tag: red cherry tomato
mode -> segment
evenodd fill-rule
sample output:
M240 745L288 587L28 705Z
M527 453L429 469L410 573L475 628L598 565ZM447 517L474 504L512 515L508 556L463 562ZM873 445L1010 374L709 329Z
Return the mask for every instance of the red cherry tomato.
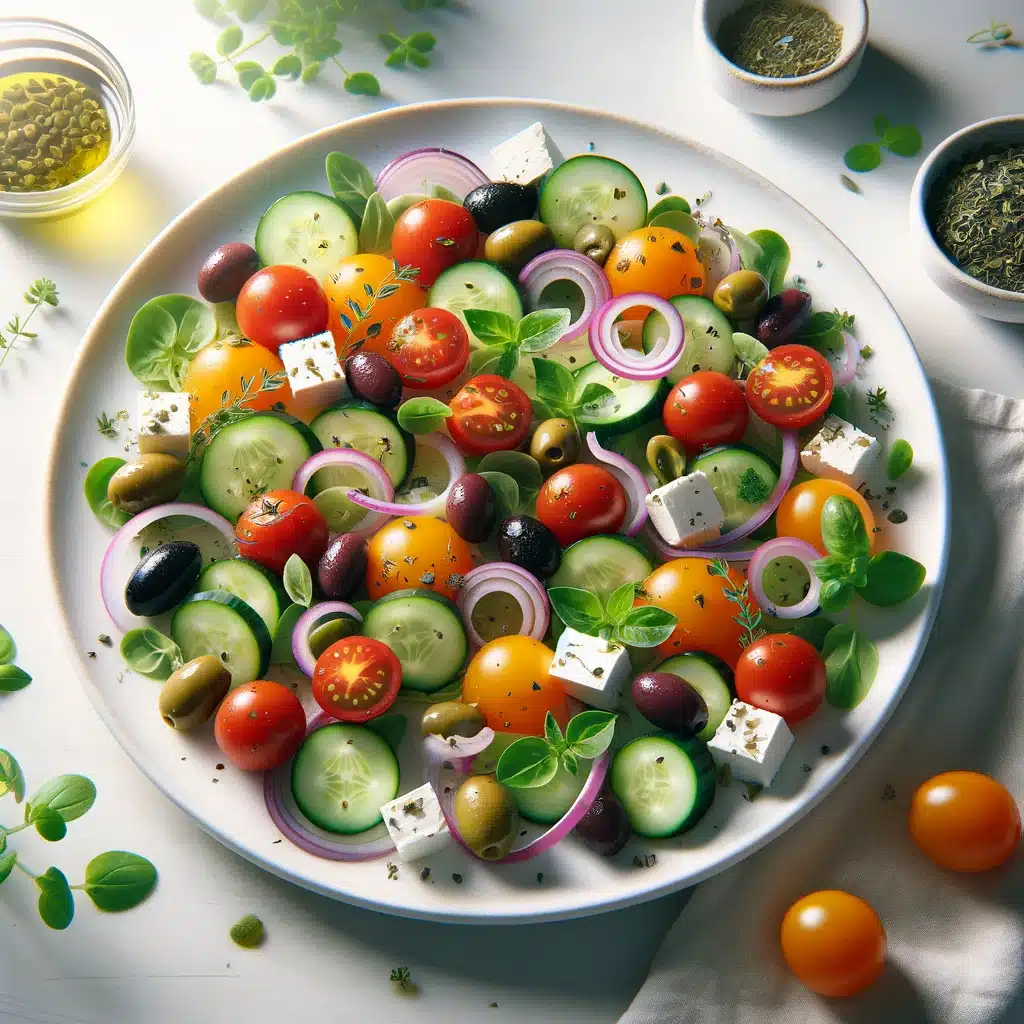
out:
M327 299L317 280L305 270L288 265L276 265L263 268L251 277L243 286L236 302L236 315L240 329L247 338L275 352L281 344L315 335L327 329L329 312Z
M313 571L327 546L329 531L325 518L311 499L294 491L278 490L268 492L255 499L240 516L236 525L236 536L241 554L280 575L289 557L296 553Z
M736 692L740 699L756 707L776 713L792 724L809 716L818 708L824 696L826 681L825 664L819 652L806 640L791 634L770 634L748 646L738 660L735 672Z
M478 231L472 216L462 205L439 199L426 199L415 204L402 213L396 221L392 237L392 250L394 258L402 265L410 265L420 269L418 283L429 287L443 271L459 262L474 258L478 243Z
M824 356L808 346L791 344L777 347L756 366L749 376L746 387L746 398L752 410L764 421L781 429L799 429L807 426L825 415L833 396L833 380L831 368Z
M372 638L353 636L338 641L327 648L318 658L312 681L313 696L322 709L333 717L346 722L361 723L376 717L388 709L397 697L401 684L401 664L393 651L383 643Z
M306 720L300 700L289 688L277 682L258 680L238 687L231 691L219 706L214 723L214 733L219 750L238 767L247 771L266 771L278 767L294 755L305 736Z
M623 523L627 510L627 500L621 483L606 469L595 465L579 463L561 469L546 480L539 493L536 504L536 517L553 532L561 545L567 547L579 540L597 534L616 533Z
M468 363L470 351L468 332L457 316L447 310L435 308L417 309L398 322L389 337L383 344L372 343L366 347L384 356L400 374L404 386L411 389L436 389L448 384L462 373Z
M493 374L485 374L471 378L449 403L453 414L445 421L449 433L460 449L467 455L482 455L493 451L517 449L529 433L532 410L530 399L520 387L501 376Z
M667 397L663 409L663 418L667 429L692 455L711 446L736 443L743 438L749 418L749 411L743 390L737 382L722 373L711 371L699 371L680 380Z

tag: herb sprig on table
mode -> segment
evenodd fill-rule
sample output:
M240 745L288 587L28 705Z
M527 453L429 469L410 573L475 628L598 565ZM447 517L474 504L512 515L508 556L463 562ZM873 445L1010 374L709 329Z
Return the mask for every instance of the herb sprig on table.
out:
M32 341L38 334L26 329L35 312L44 304L53 307L59 306L59 296L55 282L46 278L39 278L24 292L23 301L30 307L24 315L15 313L5 325L4 331L0 331L0 367L2 367L10 352L19 341Z
M883 148L903 157L913 157L920 151L922 144L921 134L917 127L911 124L891 124L886 116L881 114L874 117L873 128L878 140L859 144L848 149L844 156L844 162L849 169L856 172L867 172L881 165Z
M32 679L31 675L14 664L17 652L16 645L11 635L7 629L0 625L0 692L12 692L22 689L31 683Z

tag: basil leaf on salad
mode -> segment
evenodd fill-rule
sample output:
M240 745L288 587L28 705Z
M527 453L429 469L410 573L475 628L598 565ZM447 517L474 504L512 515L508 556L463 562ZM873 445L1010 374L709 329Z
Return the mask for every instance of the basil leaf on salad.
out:
M520 359L520 349L513 343L508 343L503 348L497 362L494 372L500 376L510 380L518 368Z
M761 248L761 256L755 260L753 268L765 278L769 285L769 293L773 295L782 290L791 257L790 247L784 238L776 232L768 229L757 229L749 233L749 239Z
M675 615L663 609L653 606L643 606L630 611L615 628L613 635L615 639L629 646L647 648L656 646L670 637L678 621Z
M376 191L368 198L359 231L359 251L378 254L389 252L395 221L383 198Z
M187 295L171 294L156 297L145 303L136 313L129 327L125 350L126 362L133 375L142 383L175 391L181 391L184 376L192 357L213 340L217 331L217 320L211 307Z
M854 708L864 699L876 676L878 667L878 651L873 643L850 625L840 624L833 627L826 638L822 653L825 661L826 677L826 697L829 703L836 707L847 710Z
M523 737L513 743L503 751L496 765L496 776L499 782L513 788L536 788L545 785L553 779L558 769L559 759L551 753L548 743L542 737Z
M858 508L850 499L840 495L833 495L823 505L821 515L821 531L823 542L829 554L845 560L850 560L869 554L869 542L863 518Z
M819 603L822 610L827 613L838 613L847 607L853 599L855 591L853 584L844 579L831 579L823 584L819 597Z
M741 377L747 376L768 354L768 349L758 339L742 332L734 332L732 339L738 366L741 372Z
M567 749L561 752L559 759L562 767L567 771L574 776L578 774L578 761L576 756L571 750Z
M886 607L901 603L914 596L920 589L924 582L926 574L926 567L910 557L896 551L883 551L871 558L860 594L867 601L875 606Z
M520 490L518 484L514 478L506 473L491 471L485 471L478 474L486 480L494 494L497 507L497 514L496 519L499 523L518 511L520 499Z
M87 502L94 515L103 525L116 529L127 523L131 516L115 507L108 499L108 487L110 479L116 471L126 464L124 459L113 457L106 457L97 461L87 472L83 486Z
M452 413L448 405L432 397L421 396L409 399L400 405L397 412L397 422L402 429L415 434L430 433L438 429Z
M576 382L571 372L566 368L553 360L534 358L532 361L536 376L536 387L537 395L540 400L554 409L572 407L576 390Z
M476 471L482 475L488 472L502 473L512 478L518 484L520 508L532 504L543 483L543 475L539 465L533 457L523 452L515 451L497 451L486 455L480 460Z
M560 728L551 711L548 711L545 716L544 725L545 739L553 751L560 754L565 749L566 744Z
M569 309L541 309L528 314L518 323L516 339L523 349L529 352L543 351L557 343L564 335L571 321L571 315Z
M516 321L507 314L497 311L474 309L468 309L463 312L467 322L473 334L486 346L497 346L516 341Z
M632 610L635 597L635 588L634 583L630 581L619 586L608 597L605 607L605 613L607 620L614 624L619 622Z
M374 179L367 168L357 159L340 152L332 152L326 156L326 174L329 186L334 196L353 212L358 220L362 220L368 199L375 191Z
M312 604L313 590L312 578L310 570L303 559L297 554L293 553L286 562L282 576L284 588L288 596L293 602L306 608Z
M555 587L548 590L548 596L553 610L566 625L588 635L595 635L604 621L604 614L599 600L594 594L582 589L566 587Z
M571 719L566 728L565 739L569 750L578 757L586 759L594 759L607 750L613 737L616 721L616 715L610 712L595 710L588 710L578 714Z

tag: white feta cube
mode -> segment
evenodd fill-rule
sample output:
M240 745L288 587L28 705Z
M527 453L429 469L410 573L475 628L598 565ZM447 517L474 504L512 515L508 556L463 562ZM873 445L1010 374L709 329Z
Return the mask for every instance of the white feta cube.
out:
M729 764L733 779L769 787L795 740L784 719L778 715L758 708L739 700L735 700L707 746L717 765Z
M878 454L879 446L877 439L837 416L828 416L819 431L801 452L801 463L804 469L816 476L843 482L855 488L864 483Z
M429 782L381 807L381 814L390 835L395 844L398 858L404 862L410 862L440 852L450 845L452 838L435 792Z
M705 473L698 471L676 479L648 494L645 500L651 521L658 532L667 543L678 546L685 544L692 546L719 536L724 520L723 510Z
M590 706L610 711L618 707L631 674L629 652L620 644L606 641L602 638L588 635L567 627L559 638L550 673L562 680L564 692Z
M185 458L188 454L191 440L190 419L190 399L187 393L147 391L139 392L137 427L137 440L140 453L163 453Z
M333 337L329 331L314 336L281 345L278 353L283 363L293 396L305 406L327 406L349 395L349 390L341 364L338 358Z
M535 123L490 151L500 179L524 185L534 184L564 162L564 158L540 121Z

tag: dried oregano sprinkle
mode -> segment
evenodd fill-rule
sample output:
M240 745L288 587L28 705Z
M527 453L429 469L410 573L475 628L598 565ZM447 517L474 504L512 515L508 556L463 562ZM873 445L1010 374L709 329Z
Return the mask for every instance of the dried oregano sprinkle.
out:
M836 59L841 49L843 29L824 11L808 4L783 0L750 0L722 21L717 41L724 55L731 61L751 73L769 77L793 77L807 75L826 67Z

